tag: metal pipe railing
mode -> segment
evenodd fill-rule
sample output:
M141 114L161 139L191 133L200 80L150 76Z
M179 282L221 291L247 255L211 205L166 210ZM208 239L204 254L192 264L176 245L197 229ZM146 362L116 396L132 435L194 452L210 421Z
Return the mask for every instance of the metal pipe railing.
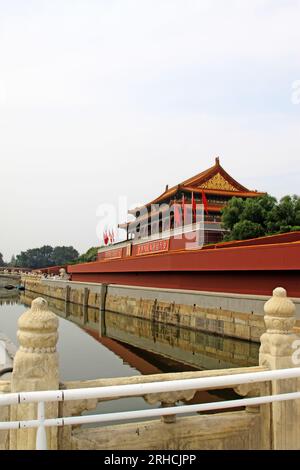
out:
M65 390L24 392L5 394L0 395L0 405L11 405L23 403L32 403L41 401L48 402L55 402L96 398L103 399L128 397L141 396L148 394L192 390L204 390L218 388L227 388L233 386L245 384L300 377L300 368L291 368L271 371L263 371L224 376L210 377L203 377L192 379L175 380L162 382L156 382L137 384L107 386L103 387L71 389Z

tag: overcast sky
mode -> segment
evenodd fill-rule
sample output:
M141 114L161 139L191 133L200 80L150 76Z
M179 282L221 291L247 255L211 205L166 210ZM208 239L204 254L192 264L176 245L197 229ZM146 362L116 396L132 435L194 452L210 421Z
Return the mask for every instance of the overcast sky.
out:
M6 260L25 249L43 245L73 245L81 252L99 243L96 233L98 205L107 202L117 203L119 196L127 196L130 205L146 202L163 192L166 184L173 185L211 166L218 154L224 168L246 187L269 192L279 197L287 193L300 193L300 100L293 98L293 84L300 79L300 0L0 0L0 218L1 222L0 249Z

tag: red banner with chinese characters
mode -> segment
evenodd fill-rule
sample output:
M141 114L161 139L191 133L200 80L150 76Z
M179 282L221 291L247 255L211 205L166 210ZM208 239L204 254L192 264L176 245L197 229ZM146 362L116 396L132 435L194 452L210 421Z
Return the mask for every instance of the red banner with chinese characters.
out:
M150 254L155 253L168 251L169 247L169 239L165 240L158 240L145 243L138 245L136 255L138 256Z
M122 248L117 248L119 249L115 249L109 250L103 253L103 259L115 259L122 258Z

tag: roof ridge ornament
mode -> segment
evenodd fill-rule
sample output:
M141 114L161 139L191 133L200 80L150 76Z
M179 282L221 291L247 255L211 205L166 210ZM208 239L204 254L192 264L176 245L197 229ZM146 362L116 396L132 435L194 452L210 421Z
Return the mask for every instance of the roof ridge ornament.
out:
M215 164L218 166L220 166L220 157L219 156L215 158Z

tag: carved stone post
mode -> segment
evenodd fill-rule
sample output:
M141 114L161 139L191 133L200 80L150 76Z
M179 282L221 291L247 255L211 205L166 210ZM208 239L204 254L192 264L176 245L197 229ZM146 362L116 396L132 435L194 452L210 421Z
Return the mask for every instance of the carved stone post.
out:
M70 276L69 276L64 268L61 268L59 271L59 273L60 279L65 280L69 280L70 278Z
M181 401L186 402L192 400L196 394L196 390L187 390L185 391L166 392L158 393L148 394L144 396L144 399L148 404L153 405L160 402L162 408L176 407L176 403ZM161 421L167 424L171 424L176 423L176 415L164 415L162 411Z
M295 306L291 300L287 298L286 290L282 288L278 288L273 291L273 296L264 306L265 314L264 318L267 330L261 337L261 344L259 358L260 365L265 366L272 370L284 369L294 367L299 367L299 363L295 360L295 348L299 346L299 336L293 333L293 327L295 323ZM299 430L300 414L300 400L292 400L290 401L273 403L271 407L272 445L272 449L300 449L300 434ZM283 380L273 381L271 389L273 395L278 394L292 392L300 390L300 379Z
M11 392L31 391L54 390L59 389L59 375L58 356L56 350L56 345L58 337L58 318L48 308L48 304L43 298L38 298L32 301L31 309L27 310L19 319L18 324L19 328L18 335L20 346L17 352L14 360ZM23 430L11 431L10 440L10 449L36 449L36 429L25 429ZM11 414L11 420L18 420L37 419L37 404L24 404L12 407ZM57 449L57 428L47 428L47 439L48 449ZM57 417L58 407L57 403L48 403L45 408L45 414L46 418L53 418Z

